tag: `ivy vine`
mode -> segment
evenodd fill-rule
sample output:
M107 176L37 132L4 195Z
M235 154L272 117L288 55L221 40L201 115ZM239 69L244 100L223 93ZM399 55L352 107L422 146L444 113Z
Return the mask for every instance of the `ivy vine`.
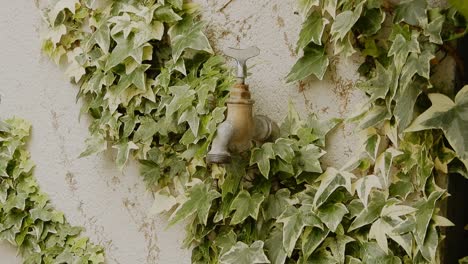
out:
M213 55L195 4L179 0L114 1L100 6L92 0L54 0L43 15L49 30L42 49L56 62L67 67L66 72L79 87L78 97L83 99L82 113L89 113L93 118L84 156L106 151L108 144L117 149L116 164L122 169L131 155L141 162L141 174L155 197L154 212L168 212L171 224L188 218L186 245L193 245L192 263L276 263L437 263L437 250L441 237L439 229L452 223L439 214L438 203L448 195L436 182L435 176L444 177L450 171L466 172L468 156L468 137L464 136L464 115L467 111L468 86L455 95L442 93L445 89L432 84L430 78L446 42L458 37L466 30L466 19L454 9L431 8L425 0L405 0L398 4L381 0L298 0L299 12L305 19L296 48L303 54L286 78L290 83L313 76L322 79L329 65L329 56L360 54L365 62L359 70L366 78L357 87L369 95L369 100L360 113L348 119L365 132L361 154L341 168L322 168L320 158L324 153L325 135L341 120L319 120L314 114L302 119L292 105L282 125L280 138L234 157L232 163L226 166L206 165L205 156L218 124L224 120L224 102L232 80L221 57Z
M40 263L48 264L57 263L104 263L104 255L103 248L90 242L88 237L79 236L83 228L70 225L65 219L63 213L54 209L47 195L41 191L32 173L34 165L30 158L30 154L26 151L25 146L30 130L30 125L27 121L17 118L0 121L0 240L4 240L18 247L18 252L23 258L23 263L35 264Z

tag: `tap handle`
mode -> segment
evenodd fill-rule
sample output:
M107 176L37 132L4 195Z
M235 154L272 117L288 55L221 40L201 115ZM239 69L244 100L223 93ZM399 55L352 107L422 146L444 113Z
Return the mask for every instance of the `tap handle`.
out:
M238 78L238 82L244 84L245 80L247 76L247 69L246 62L247 60L260 54L260 52L259 48L255 47L251 47L244 49L228 48L224 51L225 55L235 59L237 63L237 73L236 77Z

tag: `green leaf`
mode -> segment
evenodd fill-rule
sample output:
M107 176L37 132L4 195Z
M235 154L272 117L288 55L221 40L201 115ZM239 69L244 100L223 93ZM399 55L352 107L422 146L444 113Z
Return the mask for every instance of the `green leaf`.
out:
M348 236L344 235L338 235L334 237L329 237L325 239L324 244L323 244L325 248L330 248L331 251L336 263L344 263L345 257L346 245L351 242L355 240L354 239Z
M468 112L468 86L465 86L456 96L454 101L442 94L429 94L429 97L432 103L431 107L419 116L416 119L406 130L406 132L417 131L431 129L442 129L448 141L455 151L460 159L468 159L468 137L465 136L465 131L468 131L465 127L466 123L466 116Z
M331 195L334 192L340 187L344 187L350 194L354 194L352 192L351 179L356 177L353 174L345 171L339 171L331 167L329 167L317 180L317 182L320 181L320 185L315 195L314 200L314 207L317 208L327 201L327 200Z
M327 229L323 230L319 228L315 227L306 227L304 231L301 236L302 246L302 251L304 258L304 259L308 259L315 251L326 238L327 238L330 231Z
M303 49L311 42L312 42L318 45L322 44L321 40L325 27L329 22L327 19L323 18L319 12L315 11L310 15L308 16L307 20L303 23L301 31L299 35L299 39L297 43L297 47L296 51Z
M312 206L302 205L299 209L293 206L289 206L279 217L276 222L283 224L283 245L289 257L290 257L294 249L296 242L301 234L305 226L312 226L321 227L320 221L315 215L312 211Z
M321 47L314 44L310 44L304 48L304 54L296 63L292 68L287 77L287 83L302 80L313 74L319 79L322 80L327 68L329 64L328 58L325 54L325 48Z
M403 21L413 26L421 26L427 24L427 0L405 0L400 2L396 10L396 13L394 18L394 22L399 22Z
M364 226L374 222L379 217L382 210L386 203L386 198L384 193L377 191L372 192L370 201L367 207L363 209L350 225L348 232L350 232Z
M228 233L225 232L218 235L215 240L214 243L217 247L221 248L220 255L222 255L232 248L236 244L237 240L237 236L235 232L232 229L227 232Z
M125 142L127 141L124 141L112 147L113 148L117 149L116 163L119 170L123 170L124 167L129 157L131 151L134 150L138 149L138 146L136 145L131 141Z
M235 246L231 248L228 252L224 253L220 258L220 264L258 264L271 263L268 259L263 250L264 242L259 240L253 243L249 246L241 241L237 242Z
M193 22L191 17L188 16L175 25L170 28L168 33L170 37L172 46L172 51L173 61L176 62L182 54L188 48L201 51L205 51L209 53L214 53L207 38L202 31L203 26L204 28L204 23L200 22L194 23Z
M353 184L353 189L357 191L356 192L359 198L362 202L365 207L367 207L368 199L372 189L375 188L380 189L382 188L381 183L378 177L374 175L368 175L363 177L362 177L355 182Z
M356 26L364 36L370 36L376 34L381 28L386 16L384 12L379 8L374 8L370 9L365 9L363 13L364 13L359 19L356 24Z
M286 260L287 256L287 254L283 246L283 233L281 229L279 228L274 228L270 233L268 237L265 242L265 246L267 250L267 255L269 259L270 259L272 264L284 264Z
M422 248L428 232L429 224L432 218L435 209L436 203L442 196L445 193L441 191L433 191L427 199L420 200L414 205L417 209L416 216L417 214L416 221L416 225L414 233L416 241L419 247Z
M325 151L324 151L318 147L312 144L309 144L299 150L299 163L303 171L320 173L323 171L322 170L319 159L325 154Z
M170 225L172 225L191 216L195 214L198 218L199 221L205 225L207 224L208 216L209 211L212 205L212 201L222 196L216 191L211 188L211 184L197 183L187 191L187 200L180 206L177 209L173 214L170 219Z
M313 6L318 6L319 4L319 0L298 0L299 12L300 13L302 17L307 17L310 11Z
M318 218L331 230L329 231L335 232L338 226L341 222L345 214L349 213L349 212L345 205L341 203L330 203L332 204L327 204L323 205L318 209L317 214Z
M96 154L101 152L107 149L107 142L106 140L101 134L97 133L93 133L90 137L85 140L86 148L79 156L79 158L80 158Z
M291 198L291 194L289 189L284 188L279 190L274 194L270 194L267 200L264 212L265 219L268 220L273 218L276 219L290 206L297 204L299 202L297 198Z
M166 187L154 193L154 200L155 200L150 210L150 214L154 215L169 211L169 210L177 204L177 200L176 199L171 193L168 187Z
M267 179L269 178L270 166L270 159L274 159L275 155L273 149L273 144L271 143L264 143L261 148L257 148L252 151L252 154L250 160L250 165L257 164L260 171L263 176Z
M388 52L388 56L394 56L394 60L396 67L397 71L401 70L406 61L408 56L411 52L416 53L420 53L420 49L418 40L419 34L416 30L411 35L411 39L407 39L401 34L397 34Z
M330 32L335 43L339 40L343 40L345 37L361 16L363 4L365 2L363 2L357 6L354 11L348 10L344 11L337 15L333 24L332 24Z
M136 142L145 141L151 138L157 133L159 129L158 125L154 119L152 117L148 116L142 116L144 117L140 117L140 125L134 134L133 139Z
M198 135L199 126L200 122L200 119L196 110L193 106L191 106L184 112L183 112L178 121L179 124L186 122L188 123L191 130L194 136L197 137Z
M235 225L242 222L249 216L256 220L259 212L260 206L264 200L264 196L260 193L256 193L251 196L249 192L245 190L241 190L233 201L231 205L230 210L236 210L231 220L231 225Z

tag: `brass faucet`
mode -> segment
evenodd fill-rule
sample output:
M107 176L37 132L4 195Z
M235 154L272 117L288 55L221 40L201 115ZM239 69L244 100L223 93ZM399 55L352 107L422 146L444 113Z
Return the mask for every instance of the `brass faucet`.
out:
M227 116L225 121L218 126L216 135L212 143L211 149L207 155L207 163L225 164L231 162L231 152L236 153L240 153L245 151L252 147L253 141L261 143L274 139L279 135L279 129L276 123L266 116L260 115L253 116L252 109L254 102L251 98L249 87L245 82L247 75L247 70L246 61L251 58L259 55L260 51L257 47L251 47L246 49L240 49L228 48L225 52L226 55L235 59L237 63L237 82L231 90L227 103Z

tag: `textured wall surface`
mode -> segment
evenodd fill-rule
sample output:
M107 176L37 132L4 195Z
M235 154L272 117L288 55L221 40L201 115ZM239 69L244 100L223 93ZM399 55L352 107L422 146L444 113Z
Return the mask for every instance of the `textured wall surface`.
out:
M75 102L76 89L70 84L59 69L40 53L40 41L39 37L40 17L38 9L32 0L4 1L0 11L0 92L1 96L0 117L5 118L15 115L30 120L34 126L29 148L36 165L35 174L43 190L49 194L56 207L64 212L70 223L84 226L93 241L106 247L107 263L135 264L146 263L176 264L190 263L190 251L180 249L184 234L182 225L167 230L165 218L149 217L147 213L153 202L151 194L146 191L138 173L137 164L131 163L122 173L117 170L112 161L115 154L110 150L101 155L78 159L78 155L84 148L89 120L84 116L78 121L80 104ZM215 50L220 51L229 46L240 47L255 45L262 49L262 54L250 62L252 77L248 80L256 102L255 109L257 113L266 114L278 121L282 120L287 110L288 100L292 101L303 114L315 113L322 117L346 117L358 103L363 101L363 95L352 88L357 78L357 64L353 59L345 60L334 59L335 74L326 74L327 81L309 81L303 85L296 84L286 85L284 79L297 57L295 49L301 18L295 14L295 0L195 0L204 7L204 18L207 22L206 32L214 43ZM357 146L357 140L350 127L341 126L333 133L325 162L337 166L346 160ZM0 247L0 263L5 264L21 263L13 247L2 243Z

